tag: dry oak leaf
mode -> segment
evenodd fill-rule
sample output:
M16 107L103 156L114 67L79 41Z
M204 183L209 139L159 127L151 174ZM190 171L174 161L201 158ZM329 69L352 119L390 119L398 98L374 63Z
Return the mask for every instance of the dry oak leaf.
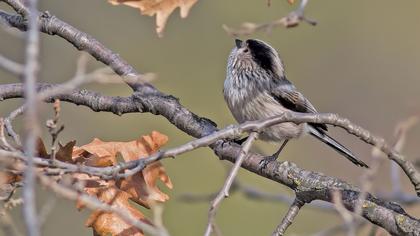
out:
M96 196L99 200L110 205L124 208L129 211L132 216L145 222L150 223L139 210L130 205L130 200L145 207L149 207L150 203L156 201L162 202L169 199L168 195L160 191L157 185L157 181L161 180L168 188L172 188L172 183L160 161L147 166L144 170L125 179L115 180L102 180L97 177L90 176L86 174L73 174L74 178L84 183L84 191L90 195ZM109 166L117 164L117 158L119 154L126 161L136 160L140 157L145 157L157 151L169 139L164 135L154 131L149 135L143 136L137 140L128 142L105 142L95 138L91 143L73 149L73 161L85 165L99 167ZM101 235L143 235L140 230L124 222L122 219L110 212L94 211L87 220L86 225L93 228L96 234ZM84 207L79 202L77 207Z
M131 235L138 236L142 236L143 234L139 229L127 223L116 215L110 212L94 211L89 217L86 222L85 225L94 229L95 235L110 235L127 236ZM130 197L126 192L118 190L117 188L109 188L107 189L103 189L97 193L98 199L103 202L111 205L123 208L129 212L133 217L137 219L145 222L151 224L139 210L131 205L129 201Z
M160 37L163 36L163 31L167 21L169 17L174 10L179 7L180 9L180 14L182 18L186 18L189 12L192 7L198 0L108 0L111 4L115 5L122 4L135 8L139 8L142 14L150 16L156 15L156 31Z

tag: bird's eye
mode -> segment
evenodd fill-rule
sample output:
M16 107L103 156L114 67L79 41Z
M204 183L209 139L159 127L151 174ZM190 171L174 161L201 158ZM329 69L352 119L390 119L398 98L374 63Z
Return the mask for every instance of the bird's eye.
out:
M247 48L242 52L248 53L249 51L249 49Z

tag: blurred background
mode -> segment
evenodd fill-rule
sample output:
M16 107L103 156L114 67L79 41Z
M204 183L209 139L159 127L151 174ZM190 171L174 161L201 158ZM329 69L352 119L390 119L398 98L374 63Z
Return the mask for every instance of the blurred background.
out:
M335 112L392 142L395 126L398 122L419 111L420 103L420 12L420 2L415 0L402 1L384 0L356 0L348 1L324 0L310 1L306 9L306 16L317 20L319 24L314 27L304 23L293 29L276 28L270 35L259 32L248 37L266 40L278 50L285 63L287 76L312 102L320 112ZM269 8L265 0L255 1L230 0L226 1L198 1L186 19L180 19L178 9L169 19L162 39L155 32L154 18L140 15L137 9L121 6L112 6L104 0L82 0L64 1L42 0L39 9L48 11L81 30L90 34L122 57L142 73L153 72L158 76L152 83L161 91L178 97L182 104L197 114L212 119L220 128L235 122L224 102L222 92L227 57L235 42L222 28L222 24L237 28L242 22L262 23L280 18L297 7L298 3L290 6L285 0L272 2ZM184 193L199 194L214 193L222 186L229 163L222 162L206 147L163 162L174 185L174 190L164 189L172 198L165 204L164 221L171 235L202 235L206 225L209 202L192 203L179 201L179 196ZM95 113L87 108L63 103L61 121L66 127L59 139L61 143L76 139L78 145L88 143L95 137L105 140L128 141L155 130L169 135L169 142L164 148L176 146L193 139L170 124L165 118L148 114L127 114L120 117L109 113ZM217 215L217 222L224 235L270 235L289 207L283 203L251 200L238 192L222 203ZM283 160L291 160L303 168L324 173L360 186L361 168L356 167L323 144L309 137L289 142L280 157ZM42 34L41 71L40 81L58 83L66 81L74 75L79 52L63 39ZM83 225L89 211L77 212L75 203L57 198L39 186L38 198L40 209L46 202L57 201L43 228L44 235L91 235L91 230ZM342 219L336 214L304 207L289 230L287 235L307 235L341 223ZM269 193L293 196L292 192L284 186L242 170L238 178L240 182ZM371 147L337 128L331 128L331 134L369 164L371 156ZM0 54L23 63L23 43L0 28ZM410 130L403 152L411 161L419 157L420 126ZM104 85L92 84L84 87L109 95L130 96L130 89L125 85ZM374 190L380 192L390 191L389 162L385 162L374 182ZM23 102L19 99L0 102L0 116L5 116ZM253 150L269 155L277 149L277 145L257 142ZM0 70L1 83L16 83L19 79ZM52 115L52 104L42 106L43 122ZM405 191L414 194L408 179L402 173L402 184ZM420 206L404 207L413 216L420 217ZM22 219L20 207L11 212L18 223ZM90 71L104 66L93 59L89 63ZM22 119L15 121L16 130L20 130ZM0 4L2 10L11 10L4 4ZM44 127L44 137L49 139L48 134ZM368 228L359 234L366 235Z

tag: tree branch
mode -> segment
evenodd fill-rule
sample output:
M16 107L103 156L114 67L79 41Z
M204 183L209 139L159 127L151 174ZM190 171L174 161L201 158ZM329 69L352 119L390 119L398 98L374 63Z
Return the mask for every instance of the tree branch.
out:
M7 58L1 55L0 56L0 68L2 68L16 75L22 75L23 71L23 67L22 65Z
M208 222L204 236L210 236L216 223L214 223L217 210L223 199L229 196L229 191L240 168L242 163L247 155L253 143L258 136L258 133L252 132L247 139L243 145L242 149L239 155L236 160L234 165L226 179L226 180L222 188L216 196L211 203L208 215Z
M255 154L249 154L242 166L243 168L289 187L297 193L300 197L305 199L305 203L314 200L321 200L333 203L331 192L335 190L341 191L342 201L344 206L352 212L357 205L360 193L359 189L339 179L299 168L296 164L286 161L269 163L262 173L259 170L259 163L265 158L261 155ZM369 194L363 202L362 217L377 225L382 227L392 234L399 235L403 234L410 235L420 234L420 221L408 215L398 204L384 201ZM235 144L227 145L222 141L218 141L214 147L218 156L229 161L234 162L239 151Z
M27 167L24 173L24 183L22 196L24 201L23 208L23 217L25 222L26 232L28 236L36 236L40 235L40 228L36 211L35 180L35 168L33 159L36 151L36 140L40 132L38 121L38 103L36 99L36 89L37 77L39 69L39 64L38 60L39 52L39 38L37 6L38 2L37 0L27 0L28 10L25 10L28 19L28 28L26 40L25 59L26 60L23 72L24 81L25 105L28 109L25 113L25 130L26 136L24 145L24 149L27 159Z
M277 227L272 234L272 236L283 236L288 227L291 225L294 219L298 213L300 209L305 203L305 202L300 200L298 197L296 197L282 221Z
M314 26L318 23L315 20L309 19L304 15L304 10L309 1L310 0L301 0L298 8L285 16L279 19L275 20L271 22L259 24L248 22L243 23L238 29L231 28L226 25L223 25L223 29L230 35L236 37L249 35L257 32L258 31L263 31L267 33L271 33L272 29L276 27L283 26L287 28L295 27L299 25L302 21Z

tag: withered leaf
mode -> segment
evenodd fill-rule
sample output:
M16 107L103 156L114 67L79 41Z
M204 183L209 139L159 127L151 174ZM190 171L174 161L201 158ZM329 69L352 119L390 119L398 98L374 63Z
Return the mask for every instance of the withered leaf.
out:
M109 212L95 211L90 215L85 224L87 227L92 227L97 235L113 235L126 236L133 235L140 236L144 234L137 228L127 223L115 214ZM123 208L129 212L133 217L146 223L150 223L140 211L132 206L129 201L130 195L116 188L109 188L99 191L97 194L98 199L103 202L111 205Z
M136 8L140 9L141 13L145 15L152 16L156 15L156 30L159 36L162 36L164 28L169 17L174 10L179 7L180 9L180 14L182 18L186 18L189 12L192 7L198 0L108 0L112 5L122 4Z
M164 168L160 162L156 162L147 166L144 170L125 179L121 179L117 181L111 180L104 180L84 174L73 174L74 178L84 183L84 188L85 192L96 197L100 200L111 205L125 208L136 218L145 222L149 222L139 210L130 205L130 200L145 207L149 207L150 202L158 201L162 202L169 199L168 195L162 192L157 186L157 181L161 180L167 187L172 188L172 184ZM90 143L73 149L73 161L78 160L77 163L90 166L103 167L117 164L117 156L120 154L125 161L138 160L136 159L146 157L159 149L168 140L167 136L155 131L149 135L143 136L137 140L126 142L106 142L99 139L95 139ZM97 235L144 235L138 229L126 223L116 215L110 212L94 211L87 220L86 225L92 227ZM78 208L83 207L83 204L78 203Z
M59 143L59 149L55 155L56 159L65 162L74 163L74 161L72 158L73 148L77 142L74 140L67 143L67 144L63 146Z
M45 145L43 141L39 136L36 143L36 151L35 155L38 157L45 158L49 158L50 156L47 151Z

